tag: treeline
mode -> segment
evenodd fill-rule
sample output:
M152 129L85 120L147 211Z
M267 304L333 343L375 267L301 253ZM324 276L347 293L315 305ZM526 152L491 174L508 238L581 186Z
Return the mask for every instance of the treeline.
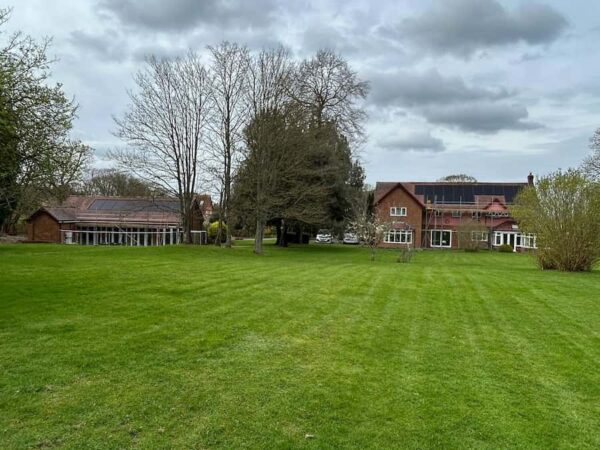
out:
M353 199L361 193L365 174L354 153L363 136L364 113L361 103L368 93L368 84L359 78L342 57L332 52L321 50L312 58L296 63L282 46L252 54L245 46L226 42L214 47L208 47L209 63L205 66L201 57L193 51L182 57L166 59L149 58L144 68L133 77L138 88L129 94L130 104L125 114L116 119L117 134L127 145L126 149L112 152L110 156L124 169L131 171L138 177L180 198L184 229L188 239L193 196L198 186L210 183L219 194L218 204L219 216L216 241L231 245L231 229L252 230L256 235L255 252L261 254L263 230L266 225L277 226L280 245L286 245L287 231L293 227L301 238L303 230L318 226L343 227L351 214Z

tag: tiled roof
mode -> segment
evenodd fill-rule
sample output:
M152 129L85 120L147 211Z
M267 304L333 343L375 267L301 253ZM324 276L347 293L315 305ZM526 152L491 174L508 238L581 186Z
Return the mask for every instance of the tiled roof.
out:
M42 208L34 213L31 217L41 211L46 211L59 222L75 222L87 224L119 224L123 225L132 224L159 225L178 225L181 220L179 209L179 200L175 198L136 198L89 196L69 196L63 203L56 207ZM204 215L212 210L212 203L210 196L202 195L197 198Z

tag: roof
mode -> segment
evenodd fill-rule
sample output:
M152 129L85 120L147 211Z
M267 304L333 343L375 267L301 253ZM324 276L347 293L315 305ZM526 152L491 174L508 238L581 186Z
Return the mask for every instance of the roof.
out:
M504 183L440 182L377 182L375 193L375 204L380 201L399 185L418 199L420 204L453 205L469 204L488 205L496 201L505 205L513 203L514 199L520 190L527 186L527 183Z
M61 223L72 222L76 221L75 217L69 209L59 208L45 208L43 207L34 212L30 217L31 219L35 215L41 212L45 212L51 216L57 221Z
M374 203L376 204L380 202L384 197L397 187L399 187L406 191L419 205L424 206L422 199L415 195L413 190L411 186L406 183L400 182L377 182L374 197Z
M179 199L170 197L153 198L89 196L69 196L63 203L55 207L41 208L32 214L29 219L31 219L40 212L45 211L60 223L71 222L90 224L114 224L178 225L181 220ZM209 195L197 196L198 204L203 214L212 209L212 202Z

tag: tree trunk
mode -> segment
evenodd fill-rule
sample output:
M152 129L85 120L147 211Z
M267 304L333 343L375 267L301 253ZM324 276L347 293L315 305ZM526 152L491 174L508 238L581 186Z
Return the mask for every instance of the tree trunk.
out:
M226 225L225 232L225 247L231 248L232 244L229 215L229 202L231 187L231 163L229 160L227 167L224 180L224 190L222 214Z
M223 229L223 210L224 198L223 191L220 192L219 207L219 212L218 223L217 232L214 245L218 246L222 245L221 244Z
M275 244L276 246L280 246L281 244L281 236L282 234L281 223L279 220L276 224L276 240Z
M282 247L286 247L288 246L287 235L288 229L287 225L283 219L282 222L282 226L281 235L280 246Z
M256 225L256 229L254 245L254 253L259 255L263 253L263 243L264 227L264 223L261 219L257 219Z

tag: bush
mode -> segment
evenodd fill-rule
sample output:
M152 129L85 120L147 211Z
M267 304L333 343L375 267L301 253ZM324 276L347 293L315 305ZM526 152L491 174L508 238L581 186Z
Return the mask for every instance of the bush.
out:
M504 244L498 247L498 251L501 253L513 253L513 247L507 244Z
M218 229L218 221L210 224L207 231L208 240L213 243L217 242L216 241ZM227 225L223 223L223 225L222 223L223 229L221 239L221 243L224 243L226 240L226 235Z
M535 187L529 187L522 190L517 197L511 212L518 222L522 231L535 234L537 247L536 257L540 268L567 271L590 271L600 258L600 184L590 181L578 171L573 169L566 171L559 171L539 179Z
M486 241L481 241L480 236L484 233L487 237L488 230L486 226L475 220L466 220L458 225L456 228L456 234L458 238L458 248L462 249L467 252L476 252L481 248L486 248L488 244Z

